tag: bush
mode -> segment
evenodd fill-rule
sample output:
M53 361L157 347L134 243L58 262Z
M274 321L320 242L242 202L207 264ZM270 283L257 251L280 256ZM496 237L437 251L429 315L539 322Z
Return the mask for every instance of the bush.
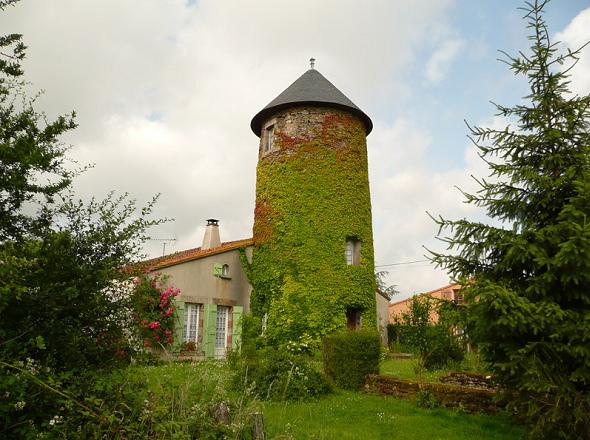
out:
M424 368L431 370L441 369L450 365L461 362L464 358L464 350L458 342L456 338L448 332L448 330L440 326L433 326L428 329L427 335L429 342L429 351L425 357L424 362Z
M357 389L363 386L366 374L378 374L381 345L380 339L376 330L369 330L353 331L346 329L334 333L324 339L324 372L340 387L346 389Z
M421 408L432 409L436 408L440 405L433 392L429 390L420 390L416 395L416 402L417 406Z
M396 322L387 324L387 328L388 344L390 347L394 345L399 342L400 334L400 329L401 325L400 323L396 321Z
M304 400L317 397L331 392L331 387L324 374L316 369L308 355L294 354L285 347L267 347L259 350L249 350L240 354L234 353L229 356L230 369L232 370L231 387L237 391L244 393L251 393L260 399L277 401L292 400Z

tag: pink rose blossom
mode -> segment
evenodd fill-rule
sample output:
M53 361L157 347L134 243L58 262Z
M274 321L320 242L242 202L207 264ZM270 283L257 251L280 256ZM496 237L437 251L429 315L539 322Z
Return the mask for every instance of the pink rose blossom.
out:
M161 324L157 321L154 321L149 324L149 328L152 329L158 328L160 325Z

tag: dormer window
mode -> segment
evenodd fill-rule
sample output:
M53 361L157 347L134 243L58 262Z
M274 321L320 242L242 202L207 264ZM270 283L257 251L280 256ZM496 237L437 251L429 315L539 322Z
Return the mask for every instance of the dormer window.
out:
M271 125L265 128L264 151L265 152L267 152L272 150L273 149L274 141L274 125Z
M348 265L355 265L355 266L360 264L360 246L361 244L359 240L353 237L348 237L346 241L345 256L347 266Z

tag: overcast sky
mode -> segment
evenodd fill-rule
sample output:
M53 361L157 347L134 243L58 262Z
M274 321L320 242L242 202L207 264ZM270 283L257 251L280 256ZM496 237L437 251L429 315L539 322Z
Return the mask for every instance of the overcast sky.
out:
M456 218L480 218L482 214L464 203L455 186L472 190L470 175L486 176L486 169L467 140L465 122L502 127L489 100L511 106L526 94L526 83L512 75L498 60L498 48L511 53L529 46L519 0L363 0L233 1L217 0L26 0L0 14L0 31L22 33L29 49L25 69L34 90L45 90L37 105L51 116L76 110L79 128L63 139L74 146L70 153L78 162L96 165L77 179L75 188L80 197L103 197L111 190L129 192L142 203L161 192L156 214L177 219L152 232L154 238L177 238L167 244L166 252L200 246L207 217L219 218L223 242L252 236L258 139L248 127L253 116L309 68L308 59L315 56L317 69L372 118L375 126L368 138L368 146L376 264L380 266L424 259L424 246L440 250L444 247L434 239L437 229L425 212ZM590 39L590 2L586 0L553 0L546 14L553 36L572 48ZM393 301L445 285L449 276L424 262L383 267L401 292ZM577 93L590 93L590 50L573 72L573 87ZM152 257L162 253L163 242L153 241L145 249Z

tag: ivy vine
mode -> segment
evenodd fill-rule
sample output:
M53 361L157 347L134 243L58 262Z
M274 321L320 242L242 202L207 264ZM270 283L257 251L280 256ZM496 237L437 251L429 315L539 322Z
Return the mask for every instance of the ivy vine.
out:
M291 137L277 124L275 131L275 151L260 158L257 171L257 193L254 229L254 250L251 265L243 256L242 260L253 288L251 299L251 309L254 316L260 318L268 312L268 323L265 335L271 343L297 342L317 345L322 337L346 325L346 311L352 309L361 310L365 326L375 322L375 280L365 127L359 119L345 111L321 108L321 123L304 136ZM361 242L360 265L347 265L345 258L346 239L352 236ZM283 113L295 114L301 109L290 109Z

